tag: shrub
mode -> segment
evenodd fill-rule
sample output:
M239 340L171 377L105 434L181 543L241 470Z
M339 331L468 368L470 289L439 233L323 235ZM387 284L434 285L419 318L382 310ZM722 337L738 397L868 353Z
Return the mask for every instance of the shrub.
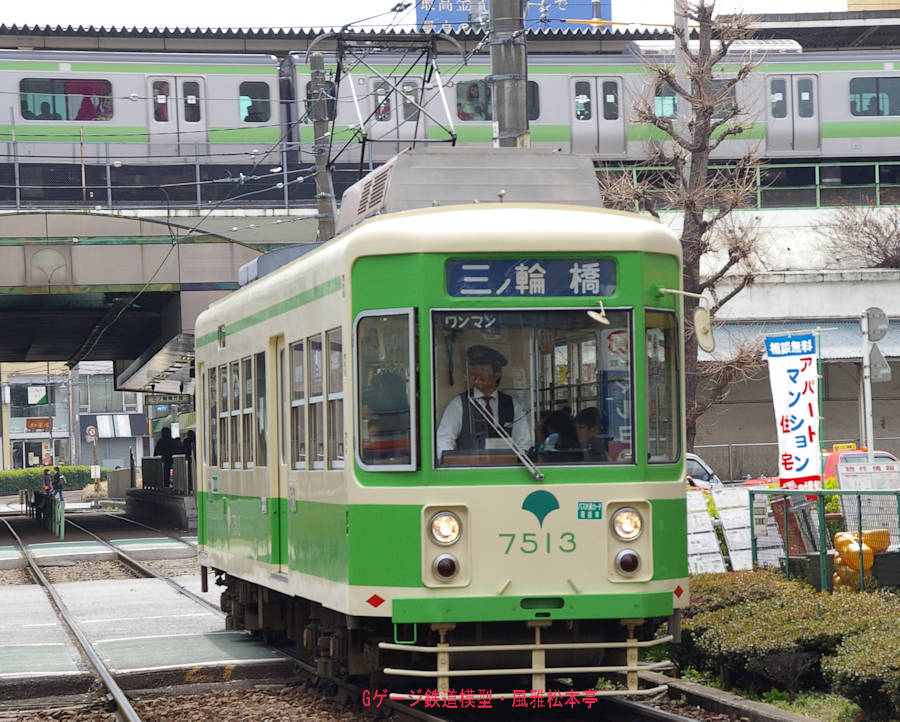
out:
M777 571L760 569L753 571L740 571L727 574L702 574L691 577L690 585L691 593L691 603L688 614L693 615L703 611L709 611L755 600L776 597L793 589L796 585Z
M42 488L43 466L5 471L0 471L0 494L9 495L16 494L20 490L33 490ZM81 488L92 481L89 466L61 466L60 471L66 478L66 488ZM106 477L106 470L101 468L101 477Z

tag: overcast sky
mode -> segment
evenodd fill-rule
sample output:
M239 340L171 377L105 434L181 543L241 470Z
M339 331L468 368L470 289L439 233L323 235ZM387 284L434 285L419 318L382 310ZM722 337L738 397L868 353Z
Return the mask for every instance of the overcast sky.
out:
M415 21L414 7L399 14L389 12L397 0L297 0L266 5L243 1L177 0L121 1L101 0L34 0L30 2L6 2L0 14L0 24L15 24L150 27L338 27L383 13L380 17L367 21L366 26L384 26L396 21L395 27L413 28ZM846 11L848 0L719 0L717 10L726 13L741 9L753 13ZM653 23L669 24L672 19L673 0L612 0L612 20L618 22ZM567 0L570 6L590 0ZM565 14L557 10L551 16L562 18Z

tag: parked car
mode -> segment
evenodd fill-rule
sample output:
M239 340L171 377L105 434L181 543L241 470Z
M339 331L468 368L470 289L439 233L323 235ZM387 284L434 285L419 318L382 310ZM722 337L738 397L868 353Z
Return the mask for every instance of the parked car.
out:
M823 452L823 458L822 473L823 480L837 477L837 465L840 463L865 463L869 460L867 451L853 448L855 449L843 449ZM886 463L896 463L900 461L896 456L887 451L875 450L873 453L875 462Z
M708 490L715 488L721 488L723 483L708 464L701 458L695 454L691 453L686 453L686 480L689 485L698 488Z

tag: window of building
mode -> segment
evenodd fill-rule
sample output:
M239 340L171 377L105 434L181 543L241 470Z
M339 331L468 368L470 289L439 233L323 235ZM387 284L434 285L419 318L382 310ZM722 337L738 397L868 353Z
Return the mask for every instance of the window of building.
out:
M326 99L327 120L334 120L336 116L336 89L334 81L326 81L323 92ZM312 83L307 83L306 88L306 109L307 115L311 115L313 108L313 90Z
M265 353L257 353L255 359L256 403L255 407L256 415L256 466L267 466L267 439L266 430L267 420L266 415L267 411L266 402L266 376Z
M255 464L254 449L254 396L253 373L253 361L251 356L241 360L242 378L242 440L243 460L245 468L253 468Z
M241 83L239 87L239 109L241 117L245 122L257 123L270 121L271 115L270 90L267 83L258 81L247 81Z
M411 356L413 316L407 309L362 316L357 322L356 331L358 402L358 443L357 454L362 467L374 470L414 470L415 466L410 384L413 365Z
M326 331L326 337L328 368L327 388L328 408L328 450L329 468L344 468L343 397L343 368L341 328Z
M900 115L900 77L872 77L868 78L853 78L850 82L850 113L855 116L879 116Z
M295 470L307 468L306 425L305 363L304 358L304 341L300 340L291 344L291 434L292 466Z
M32 120L92 122L112 120L113 115L112 85L109 80L25 78L20 81L20 111L23 119Z
M201 121L201 109L200 86L199 81L184 81L182 86L183 96L183 118L186 123L195 123Z
M324 367L322 334L318 334L307 339L307 363L308 385L309 427L309 450L311 462L311 468L318 469L324 468L325 448L324 408L325 404L324 389Z

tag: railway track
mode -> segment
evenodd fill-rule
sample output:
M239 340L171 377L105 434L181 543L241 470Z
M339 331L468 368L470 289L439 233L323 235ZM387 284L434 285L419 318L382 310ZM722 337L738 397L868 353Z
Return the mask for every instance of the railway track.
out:
M36 561L9 522L3 520L20 551L28 563L30 572L48 595L54 608L63 624L67 627L76 642L80 652L97 679L110 696L114 704L117 718L129 722L140 722L140 717L134 709L125 693L116 681L111 671L96 652L76 619L70 612L50 581L44 575Z

